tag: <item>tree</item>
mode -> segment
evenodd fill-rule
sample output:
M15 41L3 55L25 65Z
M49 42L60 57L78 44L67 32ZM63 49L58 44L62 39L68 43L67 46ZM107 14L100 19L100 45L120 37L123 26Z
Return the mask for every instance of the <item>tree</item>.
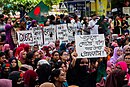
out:
M34 8L40 1L43 1L45 5L49 6L51 10L52 5L54 5L58 4L63 1L65 0L0 0L0 6L4 6L4 14L8 14L11 10L14 14L16 10L17 11L18 11L20 7L20 6L24 6L26 11L27 12L28 12Z

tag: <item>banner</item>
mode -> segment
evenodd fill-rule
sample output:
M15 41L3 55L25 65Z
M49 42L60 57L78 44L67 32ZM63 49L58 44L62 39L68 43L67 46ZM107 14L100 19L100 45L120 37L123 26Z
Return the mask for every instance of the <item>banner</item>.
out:
M105 44L105 39L103 34L97 34L93 35L79 35L75 36L76 46L76 52L78 53L78 57L76 58L93 58L106 57L107 56L105 50L104 52Z
M34 38L33 36L34 40L34 46L36 44L40 46L41 48L43 45L43 38L42 29L41 31L40 27L37 27L33 28L33 30Z
M96 0L96 4L97 8L96 11L99 16L105 15L106 17L107 11L107 0Z
M68 42L68 33L67 24L59 24L61 25L57 25L57 39L60 40L61 44L63 42L66 42L64 43Z
M23 43L28 44L32 46L34 45L34 40L33 36L34 38L33 31L31 30L27 30L29 31L19 31L17 32L18 38L18 42L19 44Z
M54 25L50 25L52 26L47 26L43 28L44 34L44 43L47 42L47 43L51 42L55 42L56 40L56 26Z
M68 42L76 41L75 40L75 29L73 24L69 23L68 26Z

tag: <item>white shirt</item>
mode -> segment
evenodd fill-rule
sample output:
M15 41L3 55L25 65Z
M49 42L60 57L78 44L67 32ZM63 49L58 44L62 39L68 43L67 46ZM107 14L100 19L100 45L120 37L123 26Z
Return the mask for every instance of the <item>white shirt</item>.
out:
M97 21L98 20L93 21L95 20L90 20L92 21L89 21L88 27L92 28L90 30L90 34L98 34L98 26L100 25L96 25Z

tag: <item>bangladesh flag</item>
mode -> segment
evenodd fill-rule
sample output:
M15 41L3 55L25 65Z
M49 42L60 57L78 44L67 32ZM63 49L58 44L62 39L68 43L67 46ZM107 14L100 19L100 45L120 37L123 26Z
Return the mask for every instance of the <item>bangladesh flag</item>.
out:
M43 16L48 13L49 9L48 5L47 7L42 1L33 9L32 8L32 12L31 10L28 14L29 17L33 19L38 21L39 22L44 22L47 18Z

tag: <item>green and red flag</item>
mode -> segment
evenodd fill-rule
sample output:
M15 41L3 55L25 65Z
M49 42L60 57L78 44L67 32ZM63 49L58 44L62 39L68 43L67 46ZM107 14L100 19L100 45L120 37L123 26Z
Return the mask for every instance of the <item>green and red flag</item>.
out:
M37 5L36 5L34 9L31 10L28 14L29 17L33 19L38 21L39 22L44 22L46 19L47 18L43 16L47 14L48 14L49 8L50 7L46 6L42 1Z

